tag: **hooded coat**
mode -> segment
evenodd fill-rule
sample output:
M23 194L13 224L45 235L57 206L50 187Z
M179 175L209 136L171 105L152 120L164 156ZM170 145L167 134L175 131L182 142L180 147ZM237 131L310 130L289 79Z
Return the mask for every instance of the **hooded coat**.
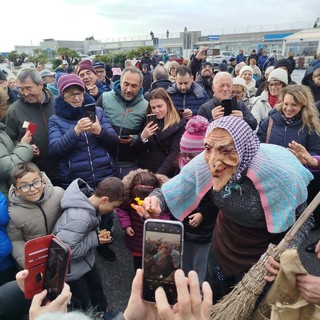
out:
M14 166L22 162L28 162L32 160L33 156L33 150L30 144L20 142L19 141L15 147L9 136L4 132L5 125L0 122L0 192L7 194L11 183L10 180L10 173Z
M53 185L44 172L42 172L42 176L45 182L43 196L37 203L28 202L16 195L14 186L10 187L8 198L10 203L9 208L10 221L9 222L7 231L13 245L12 255L19 265L23 268L24 266L24 246L27 241L45 235L51 234L55 224L62 212L60 205L60 201L64 190L61 188Z
M95 263L95 254L94 250L99 244L98 233L98 229L101 219L99 214L88 198L95 192L81 179L75 179L66 190L61 200L61 206L63 213L57 222L52 233L68 245L71 251L69 272L66 277L66 281L75 281L91 270Z

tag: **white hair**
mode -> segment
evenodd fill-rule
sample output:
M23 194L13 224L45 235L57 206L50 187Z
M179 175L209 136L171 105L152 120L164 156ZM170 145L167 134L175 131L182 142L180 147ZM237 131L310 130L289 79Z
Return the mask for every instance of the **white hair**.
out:
M58 312L47 312L42 314L35 318L35 320L92 320L92 318L91 318L86 315L82 313L77 311L73 311L73 312L66 313Z

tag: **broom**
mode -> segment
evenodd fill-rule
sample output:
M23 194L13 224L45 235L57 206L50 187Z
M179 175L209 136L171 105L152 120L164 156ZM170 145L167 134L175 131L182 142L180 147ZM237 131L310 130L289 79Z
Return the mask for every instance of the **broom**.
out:
M249 271L244 276L240 282L235 286L233 290L220 301L211 308L211 319L220 320L245 320L249 319L257 300L267 282L264 278L267 274L264 264L268 261L268 256L273 256L278 262L282 252L287 249L298 231L307 220L320 203L320 191L286 234L285 236L277 246L273 244L269 244L266 252L262 255L257 263L251 267Z

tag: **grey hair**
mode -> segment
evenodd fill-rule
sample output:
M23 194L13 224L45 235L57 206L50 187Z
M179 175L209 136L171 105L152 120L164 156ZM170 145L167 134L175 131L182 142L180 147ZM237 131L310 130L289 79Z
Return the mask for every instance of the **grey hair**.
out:
M154 71L153 74L153 80L155 81L164 80L168 80L169 78L168 72L166 68L163 66L157 66Z
M82 313L77 311L73 311L73 312L64 313L60 312L47 312L42 314L35 318L35 320L58 320L56 319L63 320L93 320L90 317Z
M22 68L17 75L17 81L23 82L27 80L29 78L36 84L38 85L42 83L42 79L40 74L38 70L34 68Z
M120 79L120 83L122 83L123 78L126 73L129 72L134 74L138 74L140 77L140 87L142 86L143 80L143 75L141 70L136 67L132 66L133 67L126 67L122 72L121 78Z

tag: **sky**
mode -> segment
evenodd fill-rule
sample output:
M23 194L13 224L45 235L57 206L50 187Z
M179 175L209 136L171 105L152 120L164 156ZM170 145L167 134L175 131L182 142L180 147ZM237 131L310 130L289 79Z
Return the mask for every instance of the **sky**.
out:
M202 31L204 35L209 34L219 34L221 30L249 32L272 30L284 30L293 25L296 29L312 27L317 18L320 17L320 0L271 0L254 2L242 1L240 6L238 0L214 0L203 2L184 0L139 1L135 0L58 0L51 1L42 0L16 0L12 2L6 1L1 6L1 21L2 29L0 35L0 52L14 51L14 45L38 45L44 39L52 38L56 40L83 40L87 37L93 36L97 40L104 40L108 38L139 36L148 36L151 29L158 38L164 37L167 30L174 36L183 31L186 26L189 31Z

